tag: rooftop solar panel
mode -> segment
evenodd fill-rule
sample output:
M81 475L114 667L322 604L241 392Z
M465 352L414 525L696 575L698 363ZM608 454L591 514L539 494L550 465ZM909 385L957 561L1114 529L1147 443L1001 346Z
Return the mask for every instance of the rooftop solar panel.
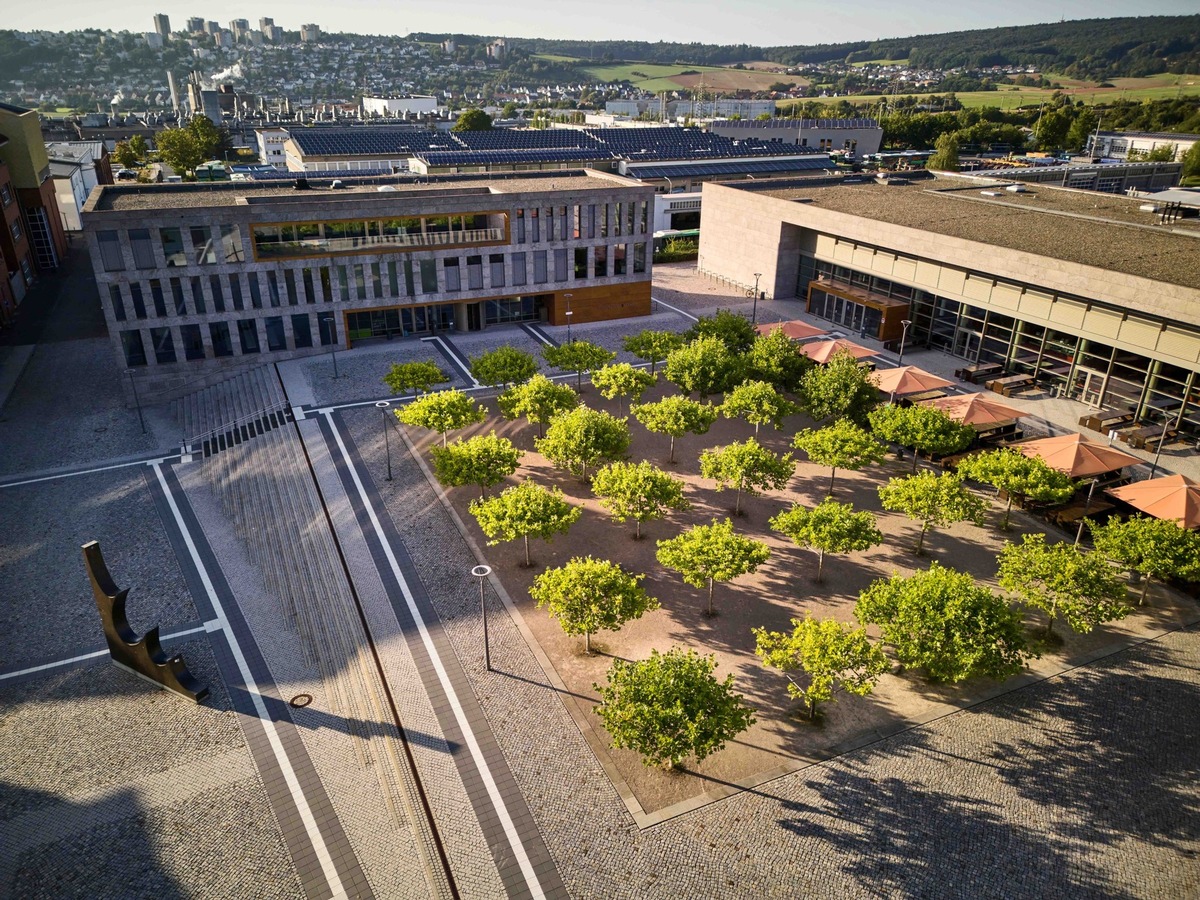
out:
M627 169L628 174L641 179L730 175L743 175L811 171L835 168L827 157L786 160L767 159L725 160L708 163L696 162L684 162L656 165L634 165Z

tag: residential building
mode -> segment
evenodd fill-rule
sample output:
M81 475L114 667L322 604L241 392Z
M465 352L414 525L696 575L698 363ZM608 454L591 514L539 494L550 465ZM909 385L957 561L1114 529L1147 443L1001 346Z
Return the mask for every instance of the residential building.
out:
M303 24L301 27L301 41L305 43L316 43L320 41L320 27L315 24Z
M759 121L744 116L742 120L714 121L707 127L710 132L734 139L742 139L751 136L768 141L777 141L826 152L848 153L860 157L879 152L883 136L883 130L875 119L868 118L832 119L793 119L775 118Z
M247 39L250 32L250 26L248 20L241 18L232 20L229 22L229 30L233 36L233 40L238 43L242 42Z
M493 41L486 46L486 53L488 58L499 62L505 58L507 53L507 45L505 40L501 38Z
M155 32L144 33L144 38L148 47L152 49L161 49L164 44L164 38L159 34Z
M55 184L51 172L37 111L0 103L0 162L6 162L20 209L22 230L27 237L32 257L32 269L38 272L49 272L57 269L67 248L66 237L58 207ZM34 272L26 272L26 277L31 279Z
M154 32L164 41L168 40L171 32L169 18L167 14L157 14L153 16Z
M109 155L103 142L99 141L81 142L47 142L45 146L50 163L52 176L55 180L59 210L66 232L81 231L80 213L92 189L99 184L113 184L113 179Z
M274 20L270 17L261 17L259 20L259 30L266 35L274 25Z
M10 325L16 316L17 310L34 278L32 256L22 219L21 208L16 187L13 183L7 166L0 156L0 236L0 328ZM0 143L0 155L4 150L4 145Z
M205 20L201 17L189 17L187 20L187 32L190 34L200 34L205 32Z
M1093 157L1121 159L1128 159L1131 153L1137 155L1146 154L1167 147L1173 148L1173 161L1182 161L1183 157L1200 138L1198 134L1116 131L1099 131L1089 136L1086 152Z
M216 185L105 186L94 192L83 211L84 228L118 366L138 370L143 387L159 396L195 387L196 378L223 377L242 366L347 347L358 341L447 330L476 331L493 324L530 320L565 325L568 302L576 323L649 314L652 255L650 227L652 189L614 174L578 170L503 176L460 176L415 182L395 178L227 183Z
M210 35L217 36L220 34L221 30L219 23L215 21L210 20L205 22L204 31Z
M286 170L287 165L284 147L288 139L288 132L286 128L277 126L255 129L256 141L260 160L282 170Z

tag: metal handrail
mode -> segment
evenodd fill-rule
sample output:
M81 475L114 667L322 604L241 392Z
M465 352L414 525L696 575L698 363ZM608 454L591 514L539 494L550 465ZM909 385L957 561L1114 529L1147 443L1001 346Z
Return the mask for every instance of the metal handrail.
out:
M286 412L290 407L286 401L280 401L257 411L208 429L191 437L184 439L184 446L190 446L194 443L201 442L213 436L233 430L251 422L257 421L275 412Z

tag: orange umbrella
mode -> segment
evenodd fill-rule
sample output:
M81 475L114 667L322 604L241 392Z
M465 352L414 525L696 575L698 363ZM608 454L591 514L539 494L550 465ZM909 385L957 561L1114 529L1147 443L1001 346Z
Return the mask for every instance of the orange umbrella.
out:
M1029 457L1039 457L1049 466L1067 474L1073 478L1078 478L1106 473L1140 462L1138 458L1105 445L1088 442L1079 432L1036 440L1014 445L1014 449Z
M762 335L766 335L776 330L782 330L787 337L793 340L799 340L828 333L826 329L822 329L799 320L793 320L784 322L761 324L756 326L757 332Z
M990 425L1026 416L1027 413L994 400L981 392L965 395L955 395L923 402L921 405L942 409L951 419L967 425Z
M1158 519L1172 520L1184 528L1200 527L1200 484L1179 474L1169 476L1147 480L1108 490L1111 495Z
M875 374L877 385L883 393L904 395L938 389L952 385L953 382L914 366L902 366L878 371Z
M833 339L798 345L798 350L819 364L825 364L836 354L840 352L847 352L857 359L876 355L877 351L873 350L843 339Z

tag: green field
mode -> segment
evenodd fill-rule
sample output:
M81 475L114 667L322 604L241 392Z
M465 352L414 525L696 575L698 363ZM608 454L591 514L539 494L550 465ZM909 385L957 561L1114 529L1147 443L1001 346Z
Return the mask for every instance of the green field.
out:
M630 62L610 65L590 64L587 60L539 53L539 58L557 62L578 62L589 76L599 81L618 82L627 81L639 88L654 93L673 90L694 88L700 79L697 75L682 75L686 72L700 73L703 77L705 92L721 94L742 90L766 90L770 84L781 80L807 84L805 79L749 69L735 69L728 67L674 64L670 65Z

